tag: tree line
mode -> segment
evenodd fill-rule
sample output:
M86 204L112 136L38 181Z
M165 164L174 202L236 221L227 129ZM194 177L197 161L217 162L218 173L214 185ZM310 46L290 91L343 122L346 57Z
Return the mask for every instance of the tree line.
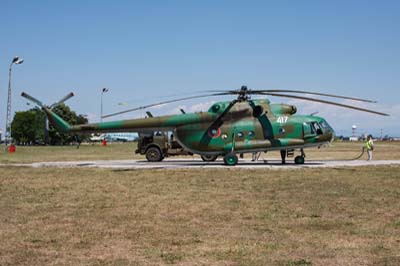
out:
M55 145L66 145L75 142L80 142L89 137L76 136L59 133L51 124L49 125L48 136L46 136L46 120L47 118L45 114L40 108L36 107L29 110L16 112L11 125L12 138L17 145L42 145L46 144ZM76 112L72 111L68 105L60 104L51 110L54 112L71 125L82 124L87 124L88 122L87 118L81 114L77 115Z

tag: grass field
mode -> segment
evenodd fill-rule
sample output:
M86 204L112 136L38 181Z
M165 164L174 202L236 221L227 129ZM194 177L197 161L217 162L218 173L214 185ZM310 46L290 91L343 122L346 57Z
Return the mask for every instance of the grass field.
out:
M400 265L400 166L317 169L299 169L295 171L276 170L206 169L182 170L130 170L38 168L3 166L0 170L0 265L276 265L280 266L313 265ZM1 155L1 163L14 162L52 161L86 159L131 159L133 147L126 145L111 145L106 147L96 146L81 147L78 151L70 147L18 147L15 154ZM353 157L359 153L357 145L339 143L328 149L309 152L308 157ZM382 159L399 159L400 144L377 144L374 157Z

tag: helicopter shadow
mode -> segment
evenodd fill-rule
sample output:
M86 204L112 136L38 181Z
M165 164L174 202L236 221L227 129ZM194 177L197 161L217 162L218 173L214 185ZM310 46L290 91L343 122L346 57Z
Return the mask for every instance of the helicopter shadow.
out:
M154 165L155 167L159 167L164 165L169 166L197 166L201 167L208 166L226 166L222 160L218 160L213 162L206 162L198 160L199 161L191 160L177 160L171 159L173 160L167 160L160 162L148 162L147 160L143 160L137 161L138 164L145 165ZM300 165L293 162L289 162L282 164L280 160L266 160L262 161L260 160L258 161L239 161L237 166L245 166L247 167L252 166L256 167L269 166L273 166L285 168L291 167L296 168L303 166L318 166L325 165L325 163L320 161L310 161Z

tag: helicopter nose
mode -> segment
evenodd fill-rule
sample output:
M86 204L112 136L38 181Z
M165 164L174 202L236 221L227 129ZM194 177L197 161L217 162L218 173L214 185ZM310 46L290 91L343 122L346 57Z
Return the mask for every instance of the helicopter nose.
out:
M330 130L328 134L329 134L330 142L331 143L334 141L335 137L335 132L332 130Z

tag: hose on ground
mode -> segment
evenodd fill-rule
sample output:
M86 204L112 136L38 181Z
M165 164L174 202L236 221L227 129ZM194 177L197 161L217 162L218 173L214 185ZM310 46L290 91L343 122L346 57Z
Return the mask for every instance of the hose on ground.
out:
M350 159L345 159L349 161L356 160L360 159L364 154L365 150L365 148L363 145L361 151L360 155L357 156L357 157Z

